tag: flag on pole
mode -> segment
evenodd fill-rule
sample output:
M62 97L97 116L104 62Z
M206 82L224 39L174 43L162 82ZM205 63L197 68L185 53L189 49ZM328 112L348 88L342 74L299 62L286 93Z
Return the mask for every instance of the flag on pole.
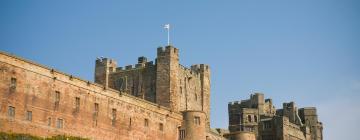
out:
M164 28L167 29L167 43L169 47L170 45L170 24L166 24L165 23Z
M170 24L165 24L164 27L166 29L170 29Z

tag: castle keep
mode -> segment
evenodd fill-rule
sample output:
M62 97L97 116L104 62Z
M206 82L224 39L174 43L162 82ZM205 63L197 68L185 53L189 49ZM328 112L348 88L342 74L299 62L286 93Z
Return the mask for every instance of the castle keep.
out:
M0 51L0 132L11 133L21 133L43 137L48 137L56 135L65 135L100 140L322 140L322 125L318 120L315 108L297 108L293 102L284 103L283 109L276 110L271 99L264 99L264 95L259 93L252 95L249 100L238 101L229 103L229 129L210 129L210 69L208 65L202 64L193 65L188 68L179 64L179 50L172 46L157 48L157 58L153 61L148 61L146 57L140 56L137 64L119 67L114 59L106 58L97 58L95 64L94 83L73 76Z

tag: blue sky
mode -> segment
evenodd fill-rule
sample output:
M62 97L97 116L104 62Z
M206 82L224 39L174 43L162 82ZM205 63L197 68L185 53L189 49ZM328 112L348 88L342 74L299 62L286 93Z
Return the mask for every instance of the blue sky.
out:
M116 59L120 66L137 63L137 56L145 56L152 60L156 54L156 47L166 45L166 33L162 26L167 23L172 24L171 34L172 44L180 50L180 62L187 66L200 63L210 64L212 72L212 97L211 101L212 115L212 127L221 127L226 128L228 123L227 108L227 103L231 101L247 99L250 93L257 92L265 93L266 97L273 98L277 108L281 107L282 102L295 101L299 107L310 106L317 106L320 119L324 122L324 134L326 140L357 139L356 134L360 121L359 99L360 93L360 1L354 0L275 0L193 1L188 0L176 1L155 0L151 1L124 1L64 0L60 1L42 0L25 1L17 0L0 0L0 50L11 53L70 74L89 80L93 80L94 62L96 57L103 56Z

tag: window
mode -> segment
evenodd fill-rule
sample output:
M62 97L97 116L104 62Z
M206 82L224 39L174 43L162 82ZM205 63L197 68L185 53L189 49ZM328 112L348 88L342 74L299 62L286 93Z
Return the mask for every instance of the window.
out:
M48 126L51 126L51 120L52 120L50 116L48 119Z
M185 139L186 134L185 131L186 130L179 130L179 139L181 140Z
M31 121L32 121L32 111L27 111L26 114L26 120Z
M267 122L263 122L263 126L264 124L263 128L265 129L269 129L273 126L271 126L271 122L269 121L265 121Z
M258 122L256 114L254 117L254 121L257 122Z
M194 118L194 122L196 125L200 125L200 117L196 116Z
M10 87L12 89L16 89L17 79L13 77L11 78Z
M116 114L117 116L116 111L117 113L116 109L113 108L112 111L112 126L115 126L116 122L116 116L117 118Z
M199 100L198 99L198 97L196 93L195 95L195 101Z
M56 111L59 107L60 99L60 92L59 91L55 91L55 109Z
M75 108L76 112L79 112L80 108L80 99L81 98L77 97L75 99L76 110Z
M100 104L96 103L94 105L94 116L97 117L98 115L99 109L99 105Z
M64 125L64 120L60 118L58 118L56 123L56 127L59 128L63 128L64 127L63 123Z
M94 103L94 111L93 116L94 126L97 126L97 120L99 109L99 104L98 103Z
M129 121L129 127L133 126L132 125L132 118L130 118Z
M163 123L159 123L159 130L162 131L163 131Z
M146 119L144 121L144 126L147 127L149 126L149 121L150 120Z
M251 122L252 122L252 118L251 115L248 115L248 121Z
M16 117L15 116L15 107L11 106L9 106L8 109L8 116L12 118Z

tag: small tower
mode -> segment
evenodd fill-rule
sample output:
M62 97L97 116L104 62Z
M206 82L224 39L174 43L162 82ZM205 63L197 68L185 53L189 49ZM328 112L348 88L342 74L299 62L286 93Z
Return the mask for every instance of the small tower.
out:
M109 74L113 72L115 72L115 70L117 66L117 62L111 59L105 58L99 58L96 60L95 67L95 74L94 79L95 77L95 83L103 85L104 87L108 87L109 85Z
M206 116L204 112L202 111L195 111L189 110L183 112L183 121L184 119L183 125L185 129L185 139L183 140L205 140L206 138L206 122L205 120Z

